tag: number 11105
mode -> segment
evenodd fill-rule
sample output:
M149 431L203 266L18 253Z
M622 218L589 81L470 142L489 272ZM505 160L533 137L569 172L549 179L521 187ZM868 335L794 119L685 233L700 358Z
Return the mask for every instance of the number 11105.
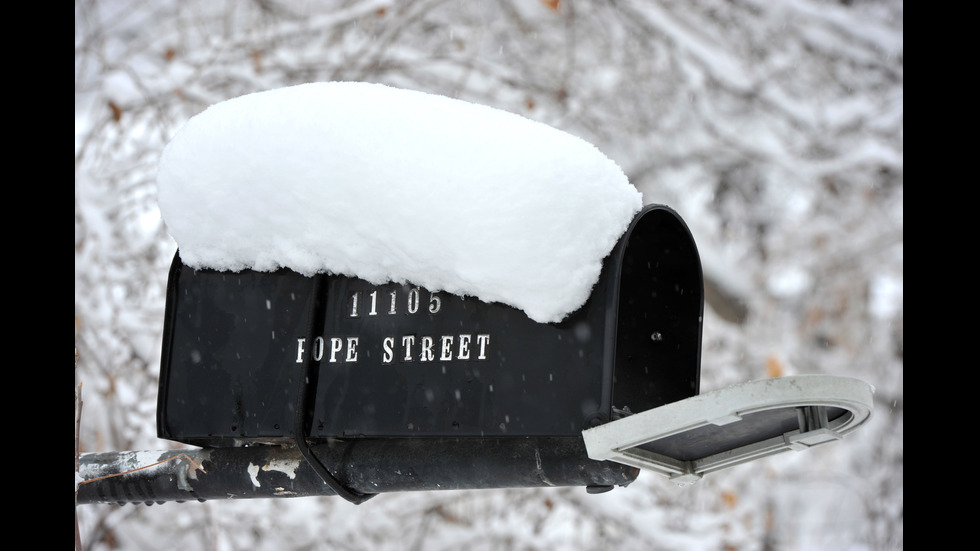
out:
M397 289L384 293L374 290L369 292L365 291L355 291L350 294L349 305L349 317L356 318L363 315L374 316L381 314L394 315L402 311L408 314L417 314L422 308L432 315L440 312L442 300L438 293L429 293L428 304L422 305L422 290L418 287L412 287L407 293L400 293ZM404 310L399 309L404 306Z

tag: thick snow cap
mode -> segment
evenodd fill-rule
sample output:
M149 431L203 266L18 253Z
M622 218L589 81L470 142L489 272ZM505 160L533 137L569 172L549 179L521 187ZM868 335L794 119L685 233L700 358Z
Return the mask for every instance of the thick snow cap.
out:
M355 276L377 284L396 282L512 305L540 323L558 321L585 303L599 277L601 263L643 204L641 196L614 162L584 140L518 115L446 97L366 83L334 82L306 84L251 94L216 104L189 120L166 147L159 162L159 207L184 263L195 268L272 271L284 266L306 275L328 273Z

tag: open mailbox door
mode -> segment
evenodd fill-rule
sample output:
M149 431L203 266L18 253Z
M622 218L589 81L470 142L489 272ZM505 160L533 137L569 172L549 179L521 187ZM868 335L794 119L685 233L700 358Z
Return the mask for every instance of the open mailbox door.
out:
M584 431L583 435L590 458L601 460L611 460L655 472L679 483L691 483L709 473L788 450L802 450L839 439L868 421L872 411L872 388L861 380L842 377L805 375L748 382L695 396Z
M713 471L790 449L803 449L839 438L866 422L872 411L871 386L852 378L807 376L755 381L700 395L703 278L697 248L685 223L671 208L651 204L638 213L609 256L587 303L560 323L538 324L515 308L399 284L376 285L354 278L326 274L309 277L284 269L276 272L193 270L174 257L168 288L157 415L159 437L204 448L199 458L220 465L221 476L207 475L191 484L185 472L162 477L180 484L123 478L78 495L82 502L117 502L312 495L325 485L356 504L377 493L414 490L546 486L584 486L593 492L629 485L644 468L684 484ZM302 462L271 483L255 484L278 464ZM244 458L240 479L224 477ZM252 471L253 462L268 464Z

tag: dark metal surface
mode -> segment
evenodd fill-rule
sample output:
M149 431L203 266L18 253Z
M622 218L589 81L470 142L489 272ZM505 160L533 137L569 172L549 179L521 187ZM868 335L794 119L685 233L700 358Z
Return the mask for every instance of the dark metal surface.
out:
M290 271L233 273L190 269L175 256L168 291L158 406L158 434L163 438L205 447L233 446L242 442L277 443L294 438L296 404L304 402L304 437L319 440L342 438L578 436L582 430L614 419L620 410L639 412L698 394L703 283L698 252L687 227L675 212L664 206L649 206L639 213L604 263L601 276L586 304L560 323L538 324L515 308L399 284L374 285L359 279L328 275L309 277Z

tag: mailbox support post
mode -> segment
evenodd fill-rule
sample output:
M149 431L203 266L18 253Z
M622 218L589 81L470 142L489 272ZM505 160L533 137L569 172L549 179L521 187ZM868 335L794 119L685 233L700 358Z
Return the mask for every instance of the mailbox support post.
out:
M310 448L344 486L361 494L458 489L489 489L493 488L583 486L592 493L630 484L637 476L640 470L620 463L588 459L582 438L554 438L472 439L363 439L312 444ZM92 483L82 483L78 489L78 504L149 504L227 499L278 498L337 495L304 458L300 450L291 446L257 445L246 447L187 449L156 451L91 453L80 456L80 475ZM207 472L201 472L181 455L186 455ZM165 461L144 470L139 467Z

